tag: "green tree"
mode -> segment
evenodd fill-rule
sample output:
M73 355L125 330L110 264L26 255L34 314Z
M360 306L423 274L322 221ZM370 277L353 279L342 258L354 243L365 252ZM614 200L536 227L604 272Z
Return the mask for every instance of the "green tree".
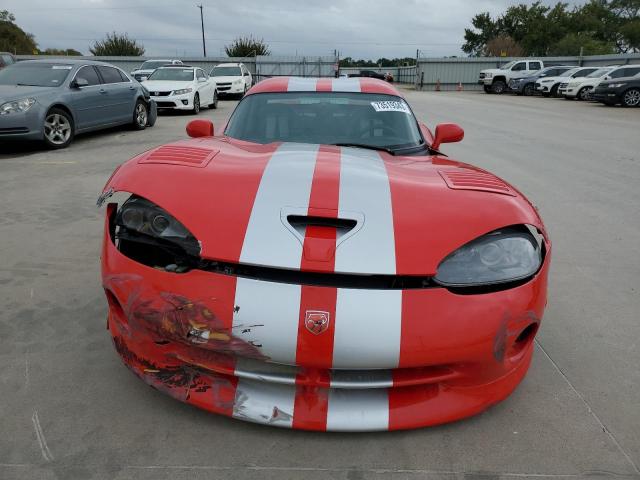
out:
M484 12L474 16L471 22L474 29L466 28L464 36L466 42L462 47L463 51L471 56L484 56L487 43L501 34L499 23L493 20L489 12Z
M37 45L33 35L25 32L15 24L15 16L7 10L0 10L0 51L6 51L17 54L33 54L37 53Z
M574 33L570 33L551 47L549 54L555 56L577 56L582 52L583 55L598 55L615 53L615 44L599 40L580 34Z
M115 32L109 34L108 32L103 40L96 41L93 46L89 48L92 55L97 56L142 56L145 52L145 48L134 39L129 38L128 34L119 34Z
M43 51L39 51L40 56L41 55L64 56L81 56L82 53L74 49L62 49L48 48Z
M270 51L269 46L265 43L263 39L258 39L251 36L241 36L234 39L231 44L225 46L226 54L230 57L241 57L264 56L270 55Z

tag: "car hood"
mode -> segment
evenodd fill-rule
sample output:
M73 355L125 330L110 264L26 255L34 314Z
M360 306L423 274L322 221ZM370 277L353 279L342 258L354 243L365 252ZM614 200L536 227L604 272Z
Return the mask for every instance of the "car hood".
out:
M7 85L0 85L0 103L17 100L27 97L36 97L51 95L52 93L56 93L60 91L60 87L35 87L29 86Z
M151 150L123 164L106 184L103 195L118 191L134 193L156 203L174 216L200 241L202 258L222 261L291 269L325 271L329 263L334 272L368 274L435 275L438 265L448 254L477 237L508 225L531 224L545 231L535 208L512 186L483 170L441 157L401 157L370 150L301 144L255 144L219 137L181 141ZM305 236L305 225L294 225L293 218L304 219L310 217L337 218L350 224L350 229L339 230L333 240Z
M240 80L244 77L241 76L218 76L214 77L210 77L217 83L232 83L233 81Z
M480 73L491 73L495 74L496 73L503 74L509 71L510 70L492 69L485 69L480 71L482 72Z
M151 92L156 91L170 91L187 88L192 86L193 82L191 81L173 81L151 80L147 80L140 83Z

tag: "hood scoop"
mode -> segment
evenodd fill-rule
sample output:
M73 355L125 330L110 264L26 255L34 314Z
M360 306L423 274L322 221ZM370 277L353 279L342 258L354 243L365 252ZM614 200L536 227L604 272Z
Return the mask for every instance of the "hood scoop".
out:
M491 174L470 169L443 170L438 172L449 188L456 190L469 190L482 191L508 195L512 196L516 196L515 191L505 182Z
M207 148L177 145L166 145L153 150L141 158L138 162L140 164L164 164L204 168L220 151Z

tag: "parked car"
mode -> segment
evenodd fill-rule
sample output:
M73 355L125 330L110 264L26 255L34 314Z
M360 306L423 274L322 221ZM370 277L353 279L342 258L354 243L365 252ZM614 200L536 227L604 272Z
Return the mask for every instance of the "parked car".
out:
M131 74L137 81L141 82L148 79L148 78L157 68L168 65L181 65L184 63L180 60L176 59L161 59L157 60L148 60L143 63L139 68L131 72Z
M599 69L597 67L574 67L558 76L548 76L544 78L541 78L536 81L536 91L546 97L551 96L555 97L558 96L558 88L563 83L568 83L572 79L586 76Z
M60 60L35 60L19 62L0 70L0 140L21 139L42 140L49 148L66 148L77 134L118 125L131 124L134 129L141 130L156 123L156 104L150 98L148 93L139 83L134 81L122 70L106 63L83 60L64 59Z
M279 78L258 82L238 104L225 130L215 132L210 119L195 119L187 125L188 138L157 147L128 160L109 178L98 203L106 205L102 251L102 282L108 302L108 332L121 359L138 378L178 400L218 414L277 427L341 431L399 430L438 424L477 414L507 397L523 379L529 367L546 304L551 241L537 210L515 187L486 171L441 155L445 144L461 141L465 132L456 124L439 124L434 132L418 121L403 94L389 84L372 78Z
M0 69L16 63L15 57L10 53L6 52L0 52Z
M571 66L554 66L550 67L547 67L523 77L514 78L509 81L509 90L519 95L532 96L535 92L535 85L537 80L547 77L555 77L561 75L575 67Z
M247 67L241 63L224 63L216 66L210 71L210 76L216 80L217 90L219 95L244 95L251 87L253 83L253 78Z
M640 71L640 65L627 65L621 66L608 67L595 72L584 79L576 79L568 84L565 94L565 98L569 99L590 100L592 91L601 81L626 77L637 75Z
M612 105L621 104L626 107L640 107L640 75L637 74L632 77L625 77L607 80L600 82L594 89L592 97L595 100L608 105Z
M480 72L478 83L482 85L486 93L491 93L500 94L506 91L510 80L513 78L525 76L538 71L545 67L542 60L533 59L531 60L517 60L509 62L501 67L496 69L485 69Z
M394 80L393 76L388 72L383 73L372 70L361 70L357 73L349 74L348 77L355 77L374 78L392 83Z
M199 113L202 105L213 109L217 108L218 98L216 83L203 69L186 65L174 65L161 67L155 70L147 80L141 83L150 92L151 98L155 100L159 109L188 110L195 114Z

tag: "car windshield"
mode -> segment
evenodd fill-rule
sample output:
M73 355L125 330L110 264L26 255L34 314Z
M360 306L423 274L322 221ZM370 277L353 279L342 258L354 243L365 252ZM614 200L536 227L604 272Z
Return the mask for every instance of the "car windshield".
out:
M601 77L605 75L611 71L611 69L605 68L603 69L599 69L590 74L585 77L588 78L597 78Z
M56 87L62 85L68 75L74 67L70 65L47 63L26 63L17 63L0 70L0 84L5 85L25 85L41 87Z
M512 61L500 67L500 69L505 70L507 70L511 68L516 62L517 61Z
M160 68L151 74L148 80L158 80L181 81L193 81L194 77L194 69L174 68Z
M225 67L215 67L211 72L211 76L217 77L224 76L240 76L242 75L240 67L230 66Z
M267 93L250 95L241 101L232 116L225 134L233 138L263 144L275 142L291 142L317 144L347 144L393 150L422 148L423 142L416 120L406 102L400 97L382 94L334 92L290 92L286 93Z
M154 70L165 65L171 62L163 60L157 61L159 60L154 60L152 61L146 61L141 65L140 70Z

